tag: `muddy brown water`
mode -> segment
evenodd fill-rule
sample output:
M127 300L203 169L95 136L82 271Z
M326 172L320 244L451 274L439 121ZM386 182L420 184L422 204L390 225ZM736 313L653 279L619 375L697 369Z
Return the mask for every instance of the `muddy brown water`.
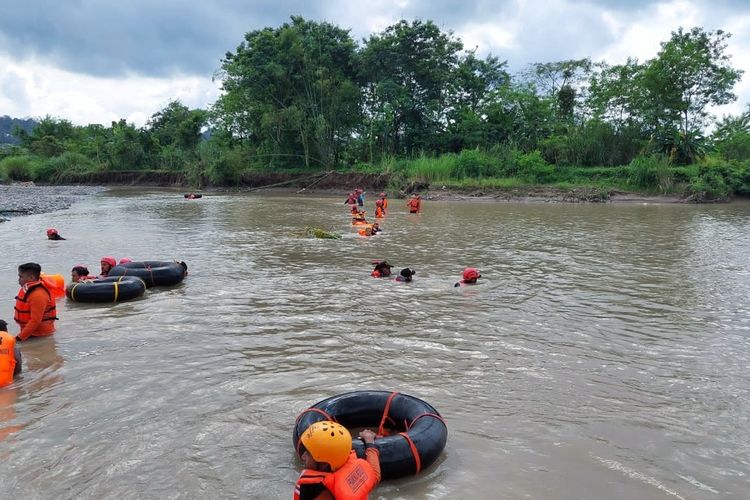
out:
M100 256L186 260L191 268L186 282L172 289L150 290L143 299L111 306L60 303L57 335L23 344L25 375L0 393L0 490L14 498L290 498L300 467L291 447L292 426L299 411L325 397L355 389L397 390L425 399L440 411L450 426L447 448L437 463L417 476L381 484L372 498L639 499L747 498L750 487L750 264L750 205L575 205L426 202L423 215L407 215L402 200L392 200L383 235L368 239L354 236L341 198L225 194L188 202L177 192L119 190L101 194L57 213L17 218L1 225L0 318L11 319L18 263L38 260L46 271L66 273L77 262L95 266ZM411 285L369 278L371 258L418 270ZM297 237L304 225L333 229L345 234L338 242ZM452 288L465 265L479 266L483 276L478 287ZM55 226L68 241L45 241L44 228Z

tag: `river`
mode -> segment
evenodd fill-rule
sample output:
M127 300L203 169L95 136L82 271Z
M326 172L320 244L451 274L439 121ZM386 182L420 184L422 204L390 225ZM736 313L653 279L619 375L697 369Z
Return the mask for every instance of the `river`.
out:
M353 234L342 197L218 194L187 202L177 192L126 189L97 194L60 212L16 218L1 225L0 317L11 321L18 263L37 260L46 272L68 273L73 264L88 263L93 272L100 256L186 260L191 274L173 289L149 290L143 299L114 305L85 305L60 301L58 331L54 337L23 343L25 375L0 393L0 490L9 498L290 498L300 466L292 451L291 434L296 414L325 397L355 389L396 390L425 399L439 410L449 425L448 445L438 462L418 476L381 484L372 498L571 499L744 499L750 490L750 263L750 204L686 205L425 202L423 215L408 215L401 200L392 200L383 235L367 239ZM418 270L412 285L369 278L372 258ZM343 232L342 240L315 240L298 236L306 225ZM477 287L452 288L465 266L477 266L483 275ZM55 226L68 241L46 241L45 228Z

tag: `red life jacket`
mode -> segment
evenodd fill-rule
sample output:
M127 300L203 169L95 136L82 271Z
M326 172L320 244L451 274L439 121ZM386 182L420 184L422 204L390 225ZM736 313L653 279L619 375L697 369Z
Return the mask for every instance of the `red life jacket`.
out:
M16 297L14 319L19 325L22 330L31 318L31 313L27 298L31 291L37 288L43 289L48 296L48 302L42 318L42 325L46 322L52 324L57 319L56 302L46 284L41 280L26 283L25 287L22 287Z
M421 204L421 200L416 198L409 199L408 206L410 210L410 211L415 212L419 210Z
M0 387L3 387L12 383L16 364L14 347L16 342L15 337L4 331L0 331Z
M369 463L365 460L357 458L356 453L352 451L344 465L334 472L322 472L306 469L302 471L295 487L294 500L300 500L300 488L305 485L322 484L333 496L337 500L367 500L369 493L378 485L378 479Z

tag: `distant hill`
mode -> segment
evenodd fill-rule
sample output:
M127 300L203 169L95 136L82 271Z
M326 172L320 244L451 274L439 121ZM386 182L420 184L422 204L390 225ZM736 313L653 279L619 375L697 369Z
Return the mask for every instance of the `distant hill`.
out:
M12 131L17 124L20 127L30 133L37 124L36 120L29 118L24 119L12 118L6 115L7 116L0 116L0 145L7 144L18 144L19 142L17 138L12 135Z

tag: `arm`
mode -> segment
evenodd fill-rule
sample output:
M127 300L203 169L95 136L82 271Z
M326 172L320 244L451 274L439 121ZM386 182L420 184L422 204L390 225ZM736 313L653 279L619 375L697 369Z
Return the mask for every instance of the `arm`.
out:
M382 475L381 474L379 458L379 450L373 446L376 435L373 431L366 429L360 432L359 436L364 441L366 450L365 451L365 459L372 468L379 484Z
M17 337L21 340L27 340L33 332L37 330L41 323L48 301L47 294L42 290L33 291L28 297L28 300L30 308L30 320L21 331Z
M14 376L18 375L22 373L22 356L20 351L18 347L14 345L14 355L16 363L14 370Z

